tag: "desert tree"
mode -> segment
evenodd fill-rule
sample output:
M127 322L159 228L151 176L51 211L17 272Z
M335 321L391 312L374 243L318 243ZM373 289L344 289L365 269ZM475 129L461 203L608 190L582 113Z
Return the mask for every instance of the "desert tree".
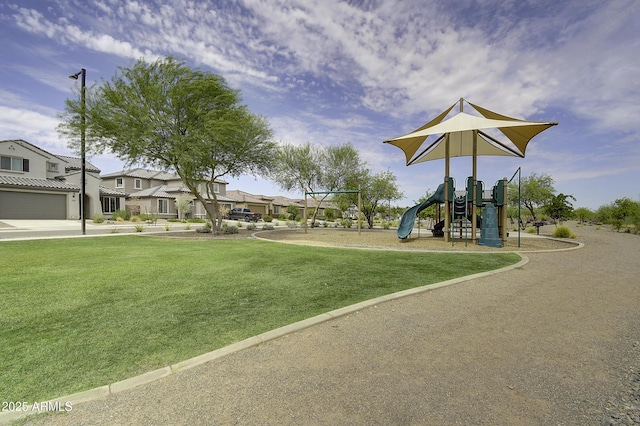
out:
M551 201L556 191L553 186L553 180L549 175L532 173L531 175L521 178L521 204L529 211L533 220L536 220L536 209L543 206L547 203ZM511 183L508 191L509 203L517 205L518 201L518 185Z
M251 112L241 101L240 92L230 88L221 76L189 67L184 62L168 57L151 63L139 60L129 67L120 67L109 81L103 81L87 90L86 109L86 125L87 151L93 153L112 152L129 166L137 164L175 171L214 221L214 228L219 232L222 225L222 216L215 187L223 177L248 174L265 175L269 169L277 146L272 140L272 132L266 119ZM69 138L71 147L78 147L81 105L79 99L68 99L65 104L65 111L59 115L62 121L58 128L60 135Z
M355 176L364 171L364 165L354 147L350 143L331 146L317 147L308 142L302 145L284 144L279 147L270 178L286 191L299 190L303 193L316 193L309 195L315 200L316 205L311 218L311 226L314 226L319 210L323 202L330 196L332 191L336 191L356 188L348 188L348 182L353 181Z
M354 175L348 183L350 187L360 188L361 192L361 205L357 205L359 210L364 216L370 229L373 228L375 216L379 211L379 207L386 201L390 202L398 200L403 197L403 193L398 189L395 175L389 170L373 174L368 169L364 169L359 173ZM358 204L358 198L356 194L344 193L346 194L338 194L335 198L339 205L350 204Z
M574 209L572 203L568 200L577 200L571 195L561 194L553 195L550 199L544 206L544 212L550 216L556 223L568 218L572 217L574 214Z

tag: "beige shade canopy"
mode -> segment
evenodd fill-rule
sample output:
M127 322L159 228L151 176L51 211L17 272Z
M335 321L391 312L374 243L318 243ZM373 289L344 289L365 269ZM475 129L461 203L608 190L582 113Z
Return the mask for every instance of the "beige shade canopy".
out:
M531 139L539 133L552 126L557 125L557 122L541 122L520 120L496 113L468 102L482 116L472 115L462 112L464 99L460 99L460 112L451 118L443 121L457 103L453 105L425 125L408 134L383 141L398 147L404 151L407 165L438 159L446 159L454 157L486 155L499 156L511 156L524 157L527 145ZM492 129L496 129L506 137L507 141L500 141L486 132ZM445 142L448 136L449 141L448 154ZM430 141L426 140L431 136L437 136ZM478 136L474 145L474 134Z

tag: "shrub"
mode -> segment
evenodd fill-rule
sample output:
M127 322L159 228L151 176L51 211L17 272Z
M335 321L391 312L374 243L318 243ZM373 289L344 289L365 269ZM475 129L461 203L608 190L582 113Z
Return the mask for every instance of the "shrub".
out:
M530 234L535 234L537 233L537 229L534 227L530 228L528 228L526 232Z
M391 222L387 221L383 221L382 224L383 229L388 230L389 230L391 226Z
M135 231L138 232L142 232L144 229L144 225L140 224L136 224L138 225L135 225Z
M238 234L239 232L239 228L236 226L230 225L232 226L223 226L222 231L223 234Z
M200 227L195 230L198 233L211 233L211 228L206 226L202 227Z
M166 220L168 221L166 222L183 222L183 220L175 218L170 218Z
M554 230L553 237L558 238L576 238L576 235L566 226L559 226Z
M169 231L171 229L171 225L168 223L167 222L164 226L164 230L167 231Z
M186 230L190 230L191 229L191 225L189 224L187 224L184 229Z
M93 215L92 219L94 223L103 223L105 220L105 218L103 214L99 212Z
M272 222L273 220L273 218L271 216L267 215L263 217L263 221L266 222Z
M139 216L132 216L130 219L130 221L135 223L136 222L140 221Z
M297 223L293 221L287 221L286 226L287 224L287 227L291 228L295 228L297 227Z
M141 213L139 216L140 220L145 221L156 221L158 217L159 216L147 213Z
M344 228L351 228L352 224L352 221L349 219L343 219L341 223Z
M123 220L121 221L126 221L130 220L131 216L131 212L127 210L116 210L112 215L112 219L118 220L119 217Z
M247 230L251 231L256 229L257 227L258 226L254 223L251 223L247 225Z
M262 226L262 230L274 230L274 226L270 224L265 224Z

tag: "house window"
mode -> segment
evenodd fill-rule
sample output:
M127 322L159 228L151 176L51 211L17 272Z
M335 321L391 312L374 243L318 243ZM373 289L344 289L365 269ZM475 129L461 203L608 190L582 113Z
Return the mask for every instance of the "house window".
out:
M158 212L161 214L165 214L169 213L169 204L167 199L158 199Z
M275 205L274 204L273 209L274 214L280 214L280 207L279 205Z
M58 172L58 163L53 163L47 162L47 170L50 172Z
M214 194L215 193L219 193L219 184L214 182L213 185Z
M117 197L103 197L102 199L102 203L103 213L113 213L118 210L119 210L120 206L120 199Z
M124 188L124 182L123 178L116 178L115 185L116 188Z
M16 157L0 156L0 169L6 170L17 171L22 171L29 172L29 161L30 160Z
M142 180L138 178L137 177L134 181L134 185L135 189L142 189Z

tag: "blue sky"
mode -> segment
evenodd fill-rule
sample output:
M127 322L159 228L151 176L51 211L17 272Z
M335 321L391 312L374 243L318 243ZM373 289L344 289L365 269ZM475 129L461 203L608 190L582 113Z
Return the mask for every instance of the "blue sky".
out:
M549 173L557 191L577 197L574 206L594 209L624 196L640 201L640 4L635 0L539 0L377 1L293 0L147 1L93 0L3 0L0 4L0 139L22 138L56 154L72 155L56 132L57 118L75 83L68 76L86 67L88 85L111 78L117 66L128 66L141 57L151 60L171 54L192 66L223 75L231 87L239 89L251 111L267 117L278 141L295 144L309 142L323 146L352 142L373 172L392 170L405 197L396 204L406 207L444 180L444 160L406 166L403 151L382 141L418 128L462 97L485 108L517 118L560 122L531 141L525 158L479 157L477 177L489 186L502 177L511 177L519 166L524 175ZM267 195L285 194L275 185L258 177L229 178L229 188ZM452 159L452 173L461 189L471 172L471 158ZM121 170L124 164L112 156L98 156L89 159L105 173Z

